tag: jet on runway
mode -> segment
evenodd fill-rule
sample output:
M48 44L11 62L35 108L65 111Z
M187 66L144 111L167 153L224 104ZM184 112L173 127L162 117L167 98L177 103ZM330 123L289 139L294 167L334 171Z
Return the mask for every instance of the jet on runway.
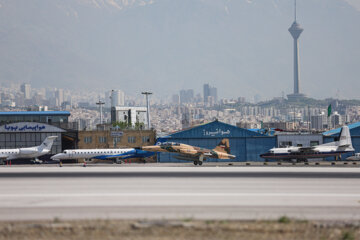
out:
M154 155L154 153L132 148L125 148L123 149L76 149L78 150L71 149L65 150L61 153L55 155L51 157L52 160L59 161L67 159L83 159L87 160L91 159L106 160L110 160L117 163L121 163L123 160L133 158L143 158L150 157Z
M140 149L153 152L162 152L179 153L175 158L183 160L193 161L195 165L199 164L200 166L207 158L228 159L235 159L236 157L235 155L231 155L230 152L229 139L222 139L220 143L212 150L189 145L180 143L170 142L166 142L153 146L145 146Z
M346 159L346 160L355 161L360 161L360 153L355 153L354 155L347 158Z
M260 157L267 159L290 160L302 161L306 161L310 158L314 158L337 157L341 158L341 154L350 152L354 152L354 147L353 149L350 133L348 126L343 126L341 130L340 135L339 141L332 142L316 146L308 147L296 147L292 146L284 148L274 148L270 149L267 153L261 154Z
M0 149L0 160L3 164L4 161L8 161L16 159L35 159L31 162L37 163L41 163L43 162L37 158L41 156L49 153L51 149L55 139L58 137L56 136L48 136L43 142L40 146L30 147L25 148L7 149Z

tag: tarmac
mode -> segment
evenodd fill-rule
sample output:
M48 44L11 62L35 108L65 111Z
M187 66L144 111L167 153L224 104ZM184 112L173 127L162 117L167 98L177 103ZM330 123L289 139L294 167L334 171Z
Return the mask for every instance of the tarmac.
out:
M93 165L84 167L80 165L65 165L61 168L53 166L0 166L0 220L4 221L56 219L197 219L258 220L277 219L283 216L299 219L314 220L360 220L360 167L331 167L257 166L251 167L206 165L194 167L190 163L180 166L168 164Z

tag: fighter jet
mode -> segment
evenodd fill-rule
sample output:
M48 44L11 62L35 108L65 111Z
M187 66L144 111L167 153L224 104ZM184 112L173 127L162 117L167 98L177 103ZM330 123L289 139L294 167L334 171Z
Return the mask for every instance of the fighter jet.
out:
M15 159L32 159L31 162L34 163L42 163L42 161L38 159L38 157L49 153L51 149L55 139L58 137L56 136L48 136L43 142L40 146L30 147L25 148L7 149L1 149L0 152L0 162L2 165L5 161L9 161Z
M159 143L158 145L150 146L145 146L140 149L152 152L163 152L178 153L175 158L183 160L193 161L194 165L202 165L204 161L208 158L227 159L235 159L236 157L235 155L231 155L230 152L229 139L222 139L220 143L212 150L189 145L180 143L173 142L169 142Z
M341 130L340 135L339 141L332 142L316 146L308 147L296 147L292 146L284 148L274 148L270 149L267 153L261 154L260 157L267 159L290 160L302 161L306 161L310 158L319 158L332 157L341 158L341 154L355 151L352 144L350 133L348 126L343 126Z

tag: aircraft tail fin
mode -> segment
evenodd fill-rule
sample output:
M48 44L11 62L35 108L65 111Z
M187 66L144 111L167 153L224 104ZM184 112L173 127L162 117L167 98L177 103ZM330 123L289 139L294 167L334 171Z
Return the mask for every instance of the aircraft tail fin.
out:
M50 151L54 142L57 137L58 136L48 136L38 148L39 152L41 152L45 150L48 151Z
M339 139L338 146L343 147L352 147L352 142L350 132L348 126L343 126L340 133L340 137Z
M222 152L230 154L230 148L229 139L225 138L223 139L222 139L218 145L213 150L220 152Z

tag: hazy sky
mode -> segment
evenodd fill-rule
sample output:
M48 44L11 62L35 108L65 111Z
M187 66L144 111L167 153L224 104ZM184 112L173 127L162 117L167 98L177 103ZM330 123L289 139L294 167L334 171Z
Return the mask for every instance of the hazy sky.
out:
M113 89L121 89L130 94L135 95L143 90L151 90L158 96L170 96L182 89L194 88L196 92L201 92L204 82L217 87L220 97L236 98L242 95L250 100L257 94L266 99L293 92L293 42L288 30L293 21L293 0L152 0L138 1L102 0L20 0L12 1L0 0L0 82L28 82L37 87L47 86L69 88L98 89L102 91ZM360 43L360 0L298 0L298 21L305 30L300 38L300 62L301 92L316 98L334 97L338 94L342 98L360 98Z

